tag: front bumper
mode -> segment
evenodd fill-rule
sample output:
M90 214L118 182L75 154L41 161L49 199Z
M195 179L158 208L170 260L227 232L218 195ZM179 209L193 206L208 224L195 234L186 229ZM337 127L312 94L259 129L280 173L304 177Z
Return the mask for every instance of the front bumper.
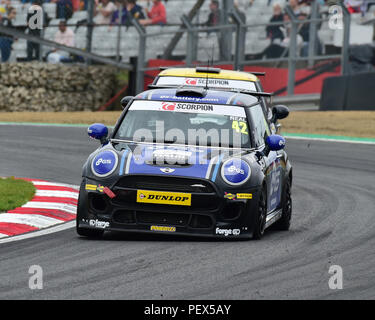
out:
M253 226L257 209L258 189L240 190L241 194L251 194L251 199L239 199L227 196L212 183L207 181L195 181L195 185L200 184L207 186L206 190L190 190L192 200L190 206L142 203L137 203L137 186L128 181L125 186L117 182L110 188L117 196L112 199L106 195L95 181L86 180L85 185L98 185L97 191L93 188L81 190L79 209L77 219L79 228L100 229L112 231L166 234L188 236L196 236L226 238L248 238L252 236ZM171 185L166 186L161 183L156 186L147 185L146 181L140 179L143 190L146 185L151 190L158 190L175 192ZM231 190L232 196L237 194Z

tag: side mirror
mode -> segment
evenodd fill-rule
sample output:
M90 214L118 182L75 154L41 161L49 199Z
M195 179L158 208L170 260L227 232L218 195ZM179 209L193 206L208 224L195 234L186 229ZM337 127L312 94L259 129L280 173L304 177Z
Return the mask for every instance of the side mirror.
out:
M266 145L270 151L278 151L284 149L286 142L284 138L282 136L274 134L275 135L271 135L266 138Z
M283 119L287 117L288 117L289 113L289 108L283 105L277 105L272 108L273 118L274 123L277 120Z
M103 144L107 144L108 128L104 124L98 123L94 123L96 124L92 124L88 129L88 135L92 138L98 140Z
M125 96L125 97L121 99L121 105L123 109L127 106L127 104L135 97L131 96Z

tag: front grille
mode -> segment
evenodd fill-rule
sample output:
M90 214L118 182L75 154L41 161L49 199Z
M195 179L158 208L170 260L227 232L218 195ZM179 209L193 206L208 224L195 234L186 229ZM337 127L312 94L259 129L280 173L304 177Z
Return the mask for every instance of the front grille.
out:
M119 210L114 213L112 218L113 222L120 224L127 225L137 224L154 225L160 225L181 227L185 227L193 229L211 229L214 225L213 219L210 216L201 214L186 214L164 213L149 211L123 210Z
M119 210L114 213L112 219L114 222L122 224L132 224L136 223L135 212L131 210Z
M215 191L212 185L208 182L203 180L195 179L185 178L154 176L129 176L120 178L115 187L125 188L140 189L149 190L170 191L192 193L214 193Z
M200 229L207 229L212 227L213 226L213 222L211 218L209 216L201 215L192 215L192 218L189 224L189 225L191 228Z
M136 218L138 223L153 224L161 224L177 226L186 226L188 222L189 215L173 214L158 213L150 212L136 212Z

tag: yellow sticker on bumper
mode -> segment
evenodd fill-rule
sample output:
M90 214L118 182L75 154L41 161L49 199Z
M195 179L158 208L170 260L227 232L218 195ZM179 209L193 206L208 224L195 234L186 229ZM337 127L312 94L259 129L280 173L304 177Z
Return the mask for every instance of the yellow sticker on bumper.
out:
M252 194L250 193L237 193L237 199L252 199Z
M97 185L87 184L86 184L85 188L86 190L95 191L97 190Z
M172 205L191 206L191 194L185 193L168 192L164 192L145 190L137 190L137 202L142 203L165 204Z
M86 184L85 189L89 191L96 191L103 192L104 188L103 186L99 185L100 186L90 184Z
M151 226L150 229L151 231L155 231L170 232L176 232L176 227L159 226Z

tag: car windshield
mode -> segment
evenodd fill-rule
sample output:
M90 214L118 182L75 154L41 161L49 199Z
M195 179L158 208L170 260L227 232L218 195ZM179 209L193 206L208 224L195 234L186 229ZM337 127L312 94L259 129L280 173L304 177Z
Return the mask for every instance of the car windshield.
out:
M217 79L213 78L207 78L181 77L163 76L158 78L156 85L162 85L179 86L183 85L187 86L210 87L208 88L231 89L242 90L257 91L256 87L255 82L240 80Z
M195 103L137 100L133 102L122 121L114 137L115 139L142 142L171 143L199 146L208 146L238 148L250 148L249 128L244 107L235 106Z

